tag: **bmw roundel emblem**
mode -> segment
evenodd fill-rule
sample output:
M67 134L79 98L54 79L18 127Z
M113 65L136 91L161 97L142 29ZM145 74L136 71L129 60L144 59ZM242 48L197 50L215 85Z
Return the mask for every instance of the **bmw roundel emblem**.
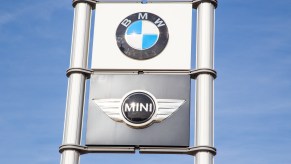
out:
M152 13L146 12L133 13L135 14L130 15L121 21L117 29L116 34L116 38L117 44L122 53L131 58L139 60L144 60L152 58L158 55L163 51L166 46L168 42L169 37L168 30L167 26L164 20L158 16Z

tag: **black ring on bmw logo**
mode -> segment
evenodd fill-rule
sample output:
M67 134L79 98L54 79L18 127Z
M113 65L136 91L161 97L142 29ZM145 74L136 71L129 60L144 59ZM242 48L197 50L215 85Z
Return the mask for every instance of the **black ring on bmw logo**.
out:
M156 105L154 99L148 94L143 92L137 91L139 92L134 92L128 95L124 98L122 103L121 106L121 112L124 118L131 123L136 124L142 124L148 122L152 118L156 111ZM152 108L149 108L153 111L146 111L149 112L151 113L144 113L146 112L141 110L144 109L140 106L144 103L150 103L152 104ZM131 112L131 114L125 113L126 107L125 108L126 103L127 103L131 104L132 102L136 104L133 106L128 106L129 110L133 110L131 111L127 111L130 112ZM134 100L130 100L131 98L136 99ZM146 107L149 107L147 104ZM141 95L143 96L145 97L141 97ZM140 105L136 105L137 104L138 104Z
M167 26L164 20L158 16L152 13L146 12L138 12L140 13L135 13L127 17L123 20L120 23L116 31L116 38L117 44L122 53L129 57L133 59L142 60L150 59L157 56L158 55L163 51L167 44L168 43L169 35ZM153 46L147 49L143 50L139 50L132 47L128 44L125 38L125 34L129 25L139 20L143 20L152 22L158 28L159 32L158 40L156 42ZM124 23L126 22L127 24Z

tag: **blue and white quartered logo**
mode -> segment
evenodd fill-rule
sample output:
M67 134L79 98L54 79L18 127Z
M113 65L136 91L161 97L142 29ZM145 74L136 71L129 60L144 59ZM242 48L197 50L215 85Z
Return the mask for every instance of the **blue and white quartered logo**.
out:
M166 46L169 38L168 34L168 30L166 24L164 20L158 16L154 14L146 12L139 12L141 13L136 13L129 16L124 19L119 25L116 32L116 36L117 44L120 50L127 56L133 59L144 60L152 58L156 56L162 52Z
M125 39L129 45L133 48L140 50L145 50L150 48L154 46L156 43L159 37L159 30L152 22L144 20L139 20L129 25L129 26L126 31L125 38Z

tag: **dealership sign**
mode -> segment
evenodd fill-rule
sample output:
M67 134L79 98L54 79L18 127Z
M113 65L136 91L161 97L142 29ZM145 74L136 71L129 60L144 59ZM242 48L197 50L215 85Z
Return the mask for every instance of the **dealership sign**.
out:
M192 7L188 4L131 4L99 3L96 7L94 34L93 42L92 65L92 70L137 70L189 70L191 67L191 38L192 28L191 24L192 20ZM174 12L176 14L168 14Z
M164 75L110 74L99 74L96 71L91 78L89 102L86 142L87 145L115 145L120 146L124 145L161 146L189 146L190 94L190 75Z
M92 69L94 72L91 77L90 84L90 92L86 139L86 145L109 146L174 146L185 147L189 146L190 98L190 75L186 73L191 69L191 56L192 6L186 3L174 4L166 4L110 3L101 3L96 6L92 61ZM158 70L166 73L161 73L155 74Z
M214 80L216 76L216 72L213 67L215 9L217 5L217 0L73 0L74 14L74 25L73 29L70 68L66 71L69 79L63 141L58 151L62 153L61 164L79 163L80 155L90 153L134 153L138 151L142 153L175 154L183 154L194 155L197 164L212 164L216 150L213 143L213 105ZM196 79L195 110L195 142L194 147L190 147L190 123L191 79ZM193 8L197 9L196 56L196 70L191 69L192 28L192 12ZM91 60L89 60L91 16L95 8L95 14L94 31ZM88 106L86 121L85 145L80 145L83 134L83 120L84 106ZM86 79L90 79L89 100L85 101L86 93ZM92 63L89 69L87 63Z

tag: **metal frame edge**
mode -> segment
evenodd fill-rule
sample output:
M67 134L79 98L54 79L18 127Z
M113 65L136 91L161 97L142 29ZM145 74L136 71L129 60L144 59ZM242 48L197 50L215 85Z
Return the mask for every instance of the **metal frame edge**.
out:
M61 153L65 150L73 150L78 151L82 156L82 154L93 153L135 153L136 150L138 150L140 154L182 154L195 156L198 152L209 152L215 156L217 152L216 148L207 146L189 147L140 147L136 147L130 146L126 147L122 147L106 146L108 147L102 146L85 146L79 145L68 144L64 145L59 146L59 152Z

